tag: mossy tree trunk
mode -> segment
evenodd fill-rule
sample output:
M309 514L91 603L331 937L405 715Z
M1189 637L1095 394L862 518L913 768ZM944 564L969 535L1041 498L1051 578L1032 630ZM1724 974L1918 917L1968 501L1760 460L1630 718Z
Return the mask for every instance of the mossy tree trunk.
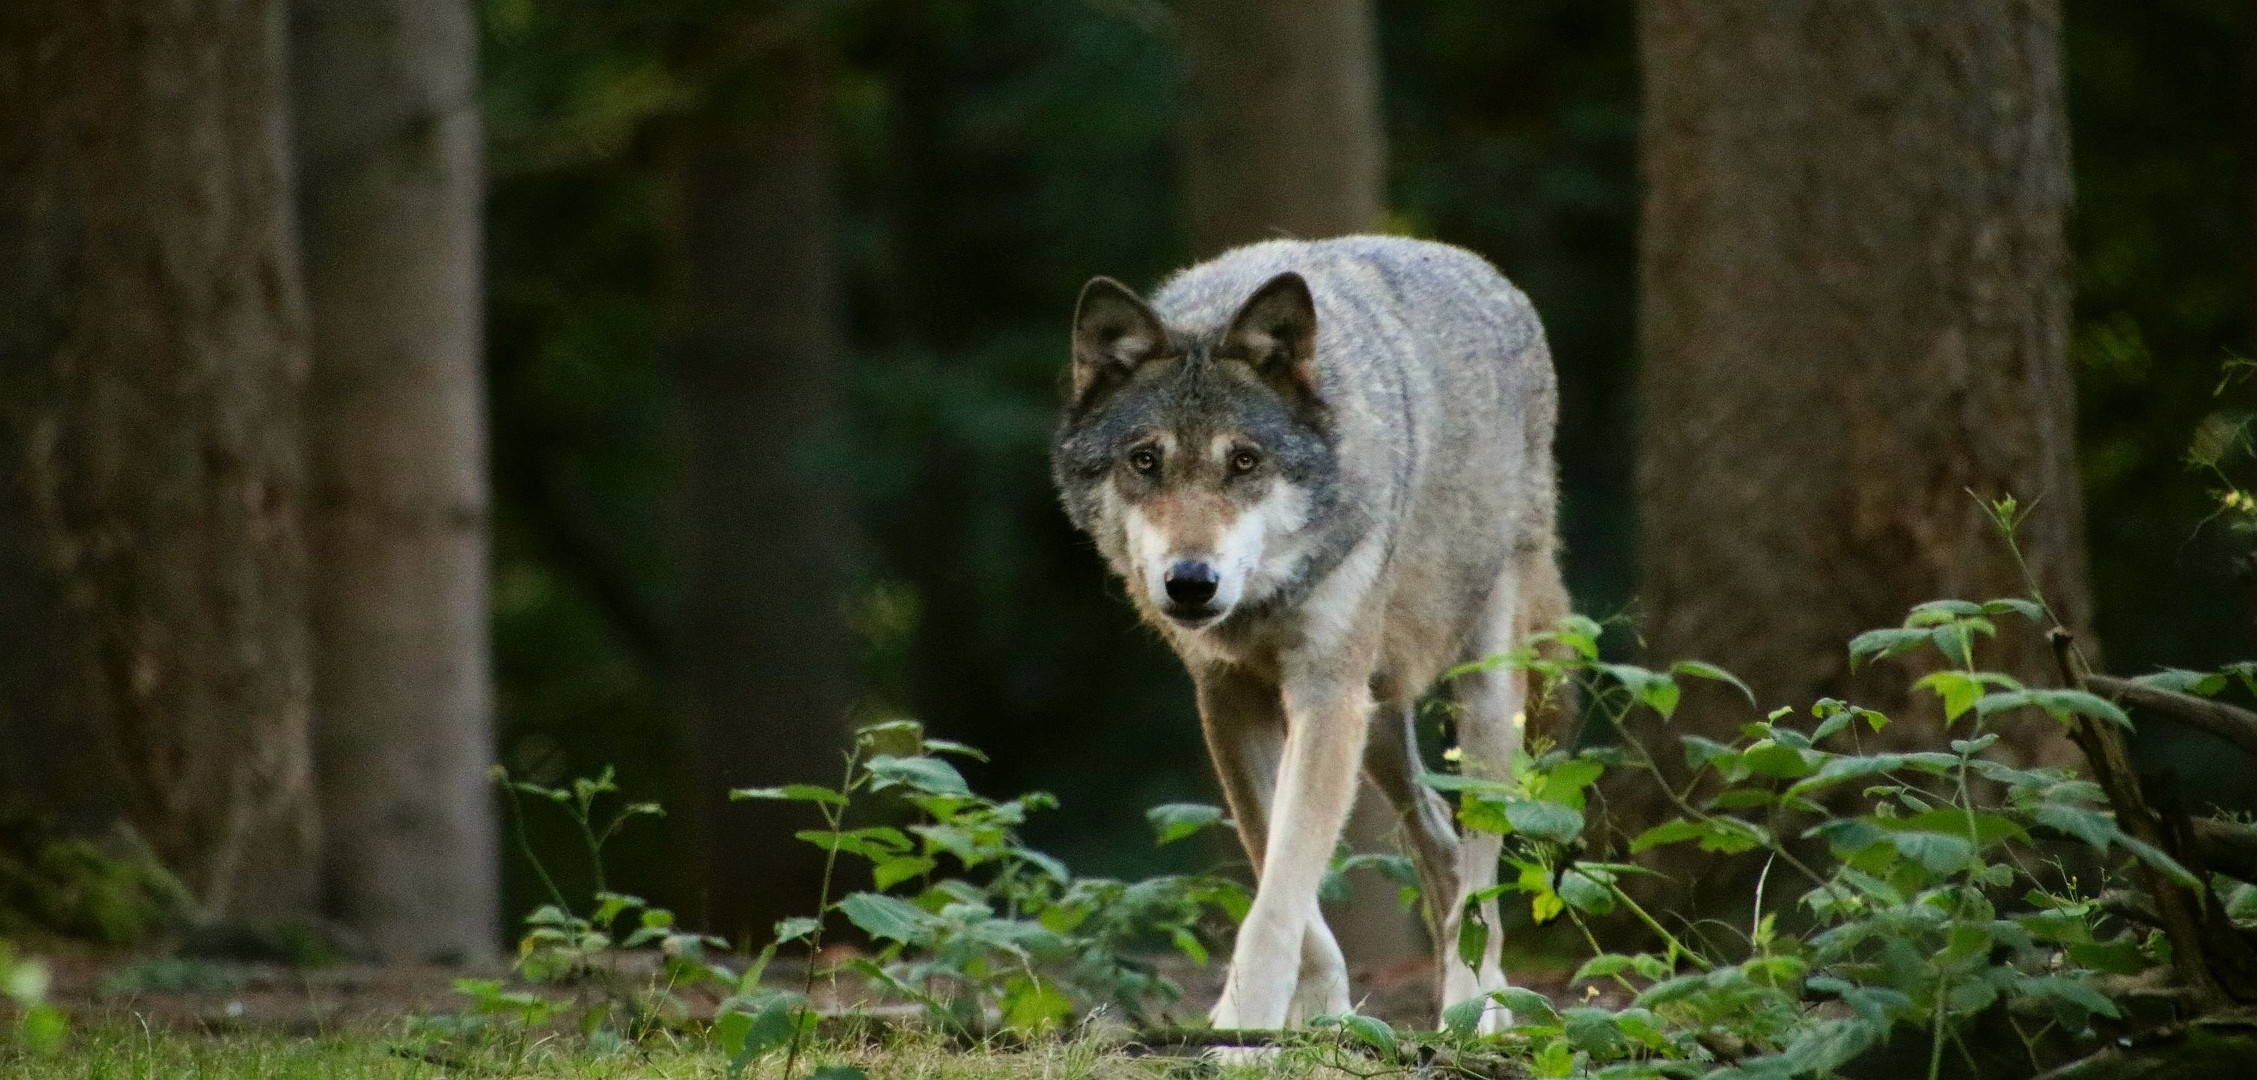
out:
M0 809L82 834L107 834L127 825L218 915L256 919L306 915L315 905L318 837L307 737L311 695L303 539L300 401L307 359L288 167L281 1L14 0L0 7L0 262L10 281L0 292L0 702Z

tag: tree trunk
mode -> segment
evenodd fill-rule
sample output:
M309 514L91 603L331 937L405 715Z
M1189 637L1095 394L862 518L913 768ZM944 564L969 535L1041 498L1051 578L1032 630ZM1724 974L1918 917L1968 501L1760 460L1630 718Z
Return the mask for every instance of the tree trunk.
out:
M840 421L847 369L834 198L835 168L828 64L806 31L787 27L782 40L766 43L676 133L674 233L680 281L676 330L681 457L680 554L684 585L681 636L688 759L695 801L685 815L702 894L696 907L716 930L763 939L777 918L815 913L821 856L791 834L815 823L797 808L763 803L725 809L728 788L798 782L837 783L847 718L853 653L847 622L851 523L846 476L823 464L820 444Z
M1380 110L1375 26L1369 0L1187 0L1180 21L1188 87L1186 169L1192 249L1202 259L1239 244L1281 237L1313 239L1380 229L1385 208L1385 139Z
M1898 624L1909 606L1929 598L2021 595L2026 587L1979 501L2013 494L2029 513L2020 540L2036 580L2070 629L2084 636L2089 610L2066 340L2070 292L2064 232L2070 192L2058 5L2050 0L1776 0L1733 4L1642 0L1638 11L1644 65L1640 557L1648 643L1656 659L1705 658L1745 676L1765 709L1837 695L1886 712L1898 721L1863 745L1936 747L1944 738L1934 699L1907 690L1919 666L1887 661L1852 676L1844 644L1860 630ZM2057 680L2041 631L2008 616L1977 661L2037 685ZM1689 697L1672 730L1728 737L1752 714L1746 703L1711 686ZM1997 752L2020 761L2068 762L2075 754L2050 720L2016 726ZM1634 829L1666 815L1651 782L1632 781L1609 796L1618 824Z
M310 688L301 507L300 412L305 346L287 159L282 6L278 0L149 4L122 0L16 0L0 7L0 262L11 280L0 293L0 618L0 809L86 835L129 827L190 887L210 914L255 919L303 915L314 906L318 836L307 740Z
M295 0L292 33L300 201L313 348L309 420L316 767L325 824L325 907L385 957L421 959L489 953L498 941L498 866L492 790L485 773L493 758L487 605L485 441L481 390L480 141L475 82L476 27L468 0Z
M1192 249L1202 259L1242 244L1283 237L1310 239L1378 231L1385 212L1385 138L1380 111L1377 47L1373 14L1367 0L1190 0L1182 8L1180 23L1188 86L1185 169ZM1420 921L1398 908L1395 886L1375 872L1352 875L1353 899L1328 906L1328 917L1349 960L1372 961L1423 954ZM1395 822L1382 794L1366 782L1361 789L1346 833L1356 851L1397 851Z

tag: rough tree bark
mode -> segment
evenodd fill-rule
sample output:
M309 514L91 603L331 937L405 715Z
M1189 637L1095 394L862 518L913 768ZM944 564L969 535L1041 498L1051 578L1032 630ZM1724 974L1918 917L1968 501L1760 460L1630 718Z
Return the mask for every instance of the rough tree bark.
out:
M292 8L292 65L305 268L313 333L309 408L316 771L326 825L324 907L386 957L421 959L491 952L498 940L498 867L492 793L485 772L493 759L492 692L488 658L485 443L481 385L480 130L475 94L476 25L468 0L296 0Z
M1187 79L1185 171L1192 247L1196 257L1208 257L1232 246L1281 236L1317 238L1379 229L1385 209L1385 138L1380 111L1376 33L1369 0L1190 0L1181 8L1180 27Z
M1911 604L1937 597L1985 598L2023 593L2022 580L1977 500L2014 494L2029 511L2020 539L2037 581L2070 628L2089 641L2082 508L2074 457L2073 388L2065 354L2070 292L2064 232L2070 189L2058 5L2050 0L1783 0L1729 4L1643 0L1638 9L1644 74L1641 431L1638 482L1642 595L1652 656L1713 660L1747 677L1765 708L1846 696L1898 719L1877 741L1898 746L1939 744L1941 713L1907 691L1914 672L1892 661L1852 676L1844 643L1860 630L1897 624ZM2040 685L2056 680L2041 633L2008 617L1981 663ZM1688 699L1674 730L1731 735L1751 710L1713 686ZM2011 733L1999 752L2026 761L2066 762L2075 756L2054 724L2038 719ZM1610 792L1617 823L1635 827L1665 815L1650 782Z
M1191 0L1181 8L1180 29L1186 69L1185 168L1191 249L1201 259L1238 245L1281 237L1312 239L1381 229L1385 210L1385 138L1380 109L1376 32L1369 0ZM1419 921L1398 909L1394 887L1376 873L1357 873L1351 902L1329 906L1329 919L1349 960L1369 961L1415 955L1423 950ZM1395 850L1396 824L1381 793L1365 783L1348 828L1348 843L1359 852Z
M688 760L696 801L684 816L697 867L698 906L717 930L765 935L776 919L815 911L821 857L791 834L812 824L791 808L763 802L725 810L728 788L800 782L836 783L847 720L854 649L848 627L852 522L843 477L822 468L818 444L840 418L847 367L834 199L835 175L829 69L822 46L802 27L781 25L755 37L719 74L709 101L675 132L676 372L680 396L680 557L684 583L681 634Z
M305 341L289 182L281 0L150 4L120 0L19 0L0 6L0 261L10 280L0 295L0 613L0 813L35 816L82 835L131 827L216 916L261 919L309 914L314 904L318 837L307 738L310 697L300 447Z

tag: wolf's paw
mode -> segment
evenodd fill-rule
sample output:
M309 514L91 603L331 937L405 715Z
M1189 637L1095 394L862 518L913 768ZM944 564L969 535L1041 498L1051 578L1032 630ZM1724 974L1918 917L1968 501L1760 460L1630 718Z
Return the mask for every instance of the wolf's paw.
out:
M1207 1048L1202 1055L1203 1060L1225 1070L1267 1069L1277 1061L1281 1051L1276 1046L1231 1046Z

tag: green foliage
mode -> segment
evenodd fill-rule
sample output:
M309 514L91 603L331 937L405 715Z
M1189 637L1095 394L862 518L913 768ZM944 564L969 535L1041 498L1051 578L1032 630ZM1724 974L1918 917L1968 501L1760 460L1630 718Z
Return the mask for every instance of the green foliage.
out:
M10 1038L19 1046L35 1054L45 1054L58 1049L68 1036L68 1025L60 1009L47 1001L48 975L46 968L35 959L18 955L11 943L0 939L0 1000L5 1000L14 1014Z
M1997 634L1999 618L2045 619L2042 604L2011 597L1980 604L1945 600L1914 607L1900 627L1861 634L1849 647L1854 662L1924 650L1949 665L1918 681L1968 733L1945 752L1866 752L1856 746L1859 730L1880 730L1887 718L1839 700L1820 700L1803 715L1781 708L1725 744L1689 735L1682 739L1693 781L1666 788L1679 814L1631 840L1632 853L1683 843L1724 854L1763 851L1776 871L1802 878L1793 934L1781 929L1779 912L1760 912L1737 942L1690 941L1644 912L1620 883L1639 868L1587 859L1582 794L1607 767L1643 771L1664 786L1671 782L1627 727L1625 745L1575 754L1539 748L1517 754L1502 779L1430 774L1428 785L1457 795L1464 826L1505 836L1507 873L1490 895L1525 894L1538 922L1627 912L1653 932L1659 951L1594 955L1573 981L1630 996L1627 1006L1555 1008L1524 990L1495 995L1519 1020L1510 1037L1526 1044L1537 1076L1825 1077L1902 1029L1921 1032L1936 1064L1977 1018L2003 1015L2031 1048L2053 1032L2077 1036L2120 1011L2095 980L2157 963L2151 944L2075 888L2050 845L2078 842L2102 858L2139 858L2186 884L2200 886L2167 856L2122 834L2098 786L2062 769L2018 767L1984 755L1999 739L1989 726L2017 712L2129 725L2116 705L2081 691L2032 688L1976 666L1975 642ZM1595 624L1573 618L1496 662L1527 667L1548 680L1575 679L1598 713L1620 724L1635 709L1671 714L1680 677L1738 681L1706 664L1680 664L1665 672L1598 660ZM1469 903L1459 950L1467 963L1477 959L1488 932ZM1445 1025L1468 1034L1485 1003L1453 1002ZM1774 831L1797 816L1808 824L1795 838ZM1817 843L1826 857L1806 862Z
M453 987L469 1001L463 1015L414 1017L410 1033L435 1047L509 1048L515 1069L538 1041L560 1029L573 1032L594 1052L618 1052L664 1034L692 1034L702 1029L681 994L694 987L714 987L727 994L757 987L767 956L739 972L713 956L727 945L721 939L680 929L673 912L605 888L604 848L631 820L663 816L656 804L622 801L611 770L555 788L514 779L498 766L492 776L511 799L513 825L536 876L551 887L552 899L526 916L515 963L518 986L499 979L462 978ZM554 885L550 872L524 838L525 796L559 808L581 838L596 889L585 908L573 905Z
M1001 801L974 794L946 755L975 755L969 747L927 737L914 721L894 720L861 730L840 788L804 785L736 791L736 798L798 801L820 811L827 827L800 834L834 861L842 854L868 863L875 887L825 904L878 944L878 953L845 964L882 989L923 1006L934 1020L957 1032L1040 1031L1057 1027L1078 1011L1109 1006L1141 1021L1152 1004L1174 1001L1182 991L1152 964L1151 952L1173 948L1200 964L1207 963L1206 924L1215 916L1241 917L1249 900L1238 886L1215 878L1168 876L1133 882L1075 877L1058 861L1022 843L1017 833L1031 812L1055 805L1041 792ZM808 1023L806 1006L788 994L743 995L732 1007L747 1019L727 1021L750 1032L745 1045L766 1049L795 1044ZM1161 843L1169 842L1223 821L1213 807L1179 804L1156 808L1150 816ZM889 798L911 817L907 824L848 827L848 814L869 795ZM811 956L819 949L822 921L810 917L778 924L776 946L805 941Z
M136 945L164 927L189 921L195 906L186 888L135 838L127 834L108 841L49 834L46 830L20 823L6 827L0 843L0 933L42 931L113 946Z

